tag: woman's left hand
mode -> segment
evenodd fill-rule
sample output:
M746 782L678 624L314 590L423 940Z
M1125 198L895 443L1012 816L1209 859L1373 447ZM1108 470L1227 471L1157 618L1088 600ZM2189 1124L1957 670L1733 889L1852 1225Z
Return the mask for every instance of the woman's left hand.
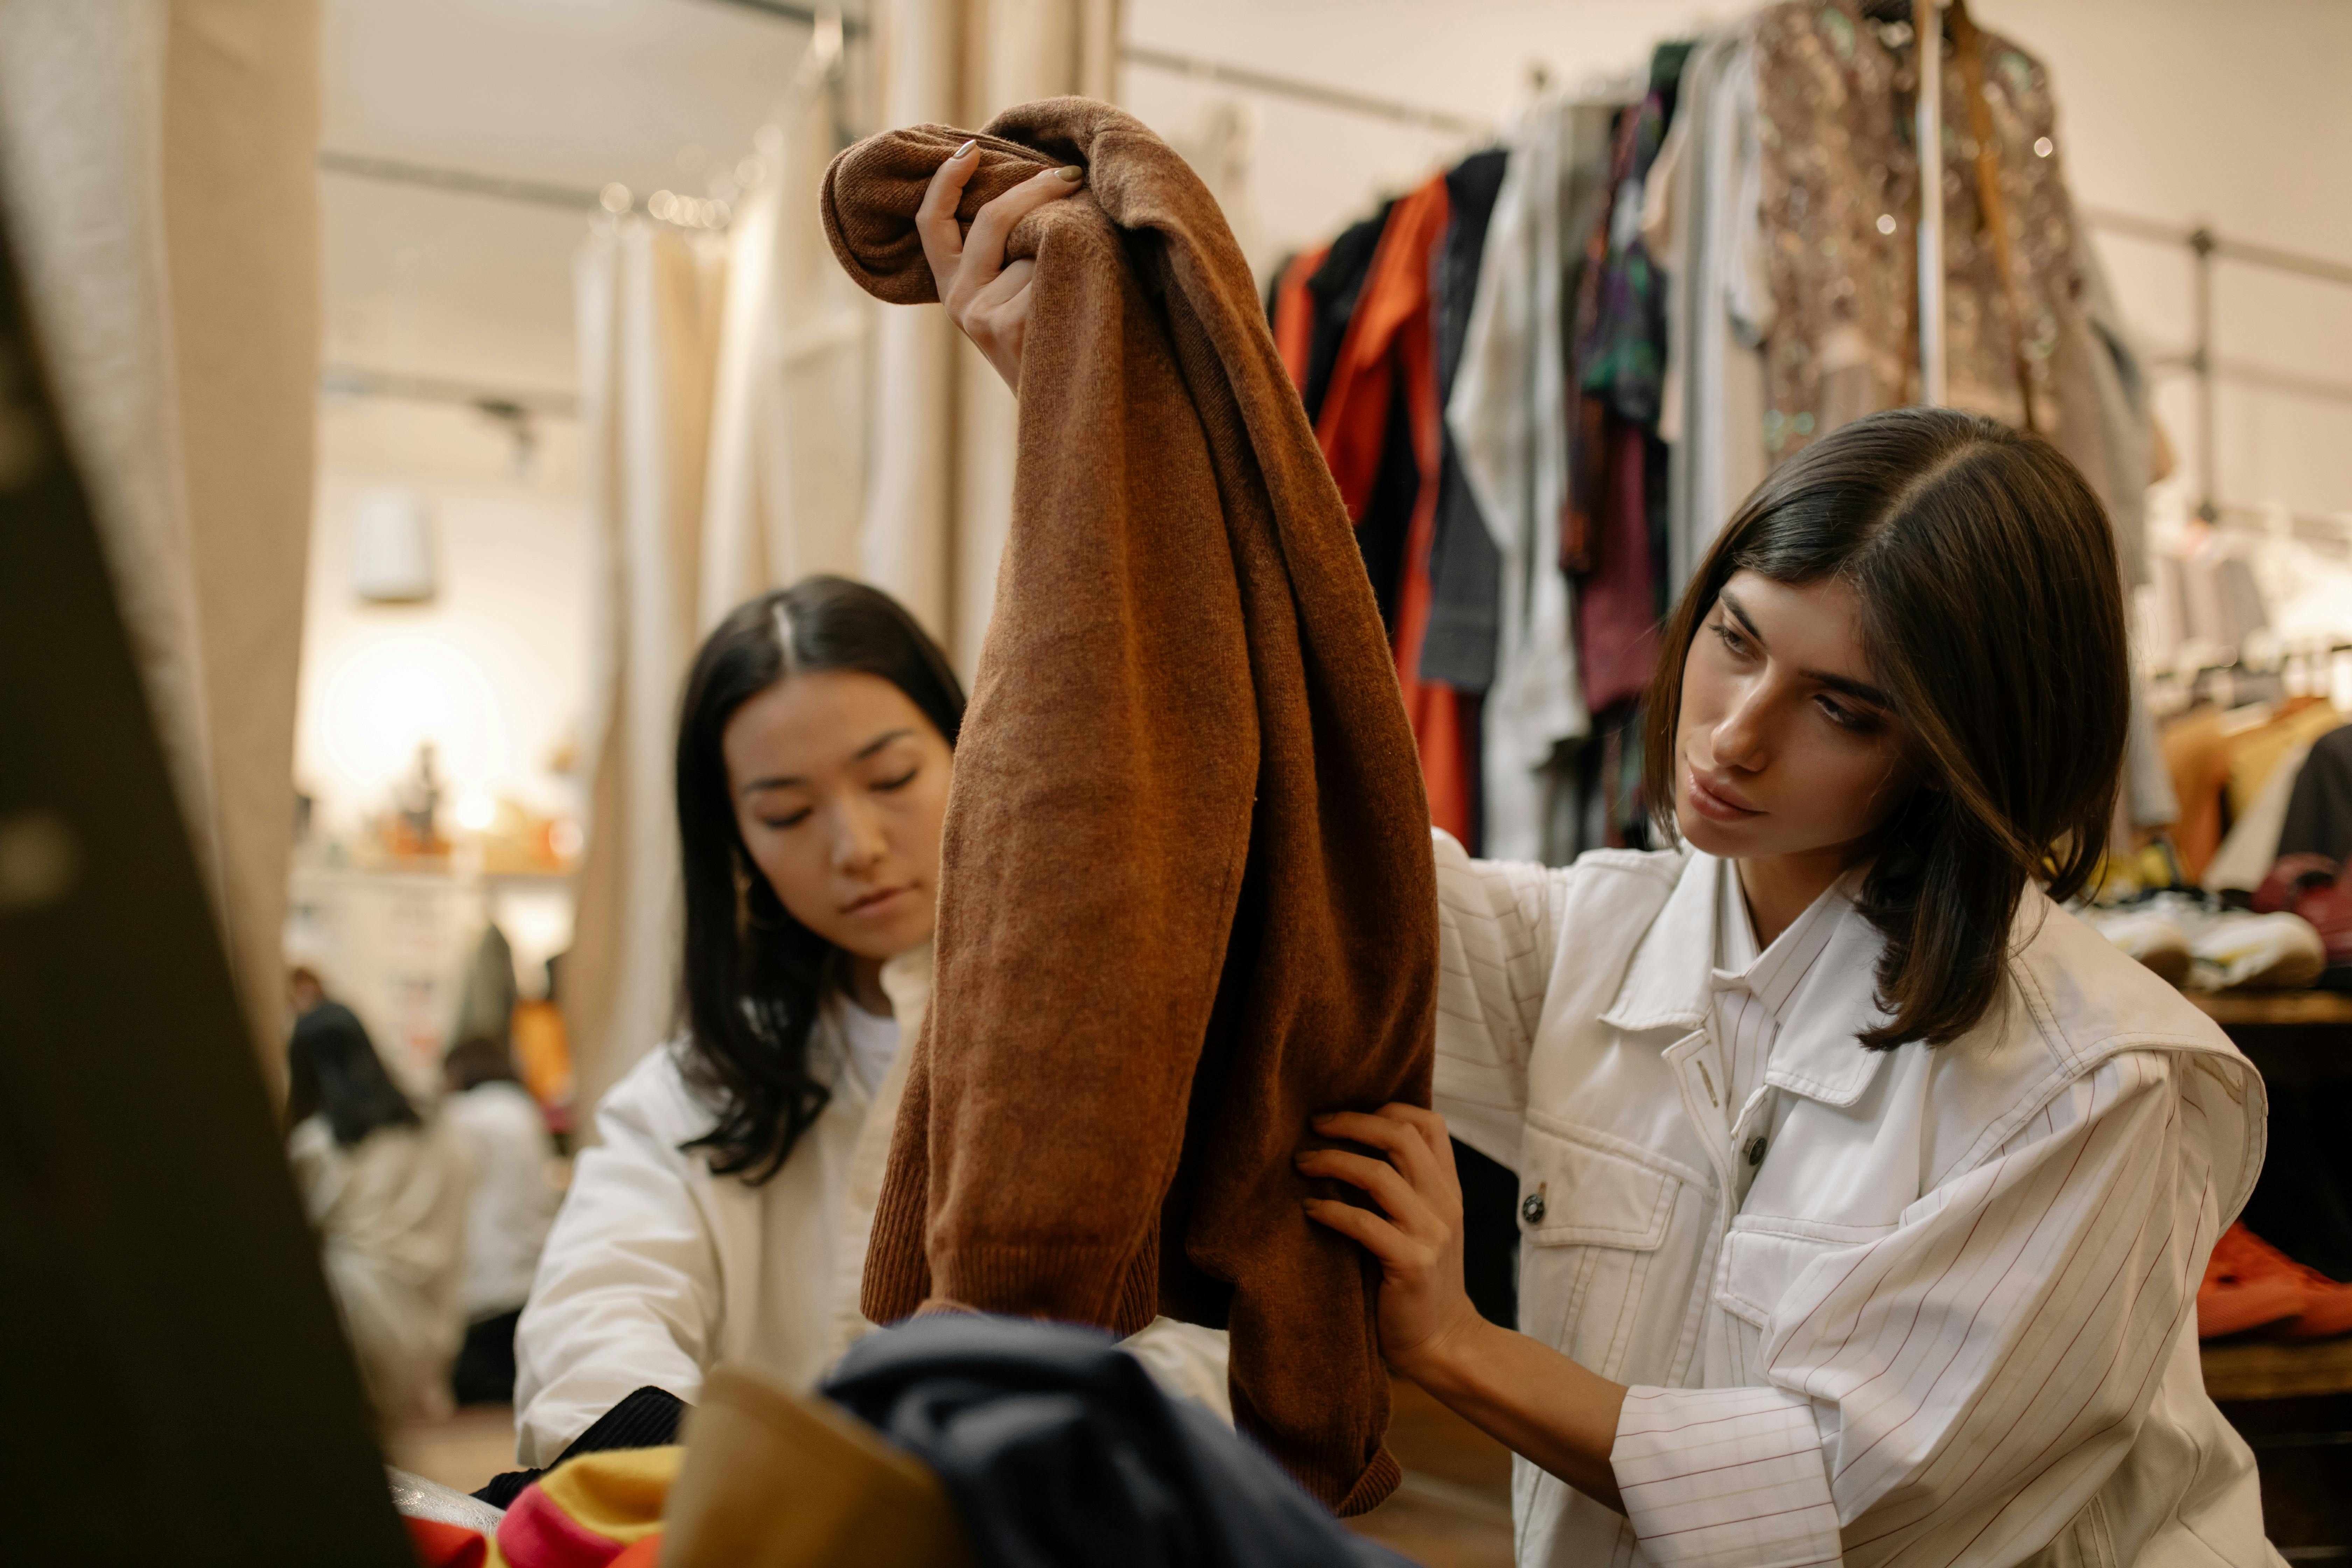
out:
M1464 1280L1463 1201L1446 1125L1437 1112L1393 1102L1375 1113L1329 1112L1312 1120L1318 1135L1367 1145L1387 1155L1386 1161L1335 1149L1302 1151L1295 1159L1302 1174L1341 1180L1366 1192L1385 1213L1377 1213L1336 1200L1309 1198L1305 1205L1308 1217L1363 1245L1383 1268L1377 1317L1383 1352L1393 1370L1414 1380L1450 1352L1460 1349L1483 1321L1467 1297Z

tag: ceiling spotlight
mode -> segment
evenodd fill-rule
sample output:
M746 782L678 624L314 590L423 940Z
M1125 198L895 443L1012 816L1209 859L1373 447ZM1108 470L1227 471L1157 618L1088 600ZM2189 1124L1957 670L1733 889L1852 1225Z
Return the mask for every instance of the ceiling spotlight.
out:
M611 183L604 186L599 195L599 204L606 212L619 214L629 210L632 201L632 194L625 185L618 183Z

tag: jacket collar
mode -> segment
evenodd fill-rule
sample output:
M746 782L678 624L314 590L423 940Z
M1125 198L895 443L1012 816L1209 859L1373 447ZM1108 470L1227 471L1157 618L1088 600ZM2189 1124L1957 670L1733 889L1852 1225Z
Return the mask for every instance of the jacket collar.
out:
M1875 1005L1875 968L1883 940L1858 914L1843 914L1813 971L1790 999L1765 1079L1776 1087L1834 1106L1852 1105L1874 1079L1886 1052L1865 1050L1854 1037L1883 1016ZM1712 1009L1712 970L1716 961L1716 915L1723 878L1733 875L1729 862L1693 850L1668 898L1643 935L1601 1023L1629 1032L1673 1028L1685 1032L1704 1026Z
M1626 1031L1643 1031L1671 1026L1687 1030L1702 1023L1710 1007L1718 878L1728 872L1726 863L1702 852L1688 853L1680 877L1637 946L1613 1002L1601 1016L1601 1023Z
M1851 907L1841 914L1818 963L1791 996L1764 1079L1774 1086L1832 1106L1853 1105L1869 1085L1890 1052L1864 1048L1856 1036L1884 1021L1885 1016L1876 1004L1876 968L1885 939Z

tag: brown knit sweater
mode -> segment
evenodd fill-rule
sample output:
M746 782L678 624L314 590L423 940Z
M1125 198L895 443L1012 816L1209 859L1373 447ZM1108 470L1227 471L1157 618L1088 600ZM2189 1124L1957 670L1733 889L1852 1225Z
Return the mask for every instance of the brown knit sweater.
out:
M1045 165L1083 164L1087 188L1024 219L1010 249L1037 261L1022 377L1013 521L958 754L945 826L935 999L912 1063L864 1277L864 1310L877 1322L948 1304L1138 1331L1156 1313L1230 1329L1235 1417L1311 1490L1344 1513L1364 1510L1394 1489L1371 1266L1353 1245L1305 1219L1293 1157L1316 1110L1429 1101L1436 963L1434 877L1423 787L1390 654L1344 508L1275 347L1247 267L1209 192L1176 153L1132 117L1102 103L1063 98L1013 109L987 127L961 216ZM826 178L824 221L845 268L878 298L913 305L937 297L911 221L932 172L969 133L929 125L873 137L841 154Z

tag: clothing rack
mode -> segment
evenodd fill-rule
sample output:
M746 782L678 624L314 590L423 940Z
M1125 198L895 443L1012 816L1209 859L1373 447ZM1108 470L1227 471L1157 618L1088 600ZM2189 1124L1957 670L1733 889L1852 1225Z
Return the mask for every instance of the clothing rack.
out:
M2352 403L2352 384L2219 358L2214 352L2213 268L2216 262L2227 260L2337 285L2352 285L2352 265L2271 247L2225 238L2206 226L2183 226L2110 209L2084 208L2082 216L2095 227L2131 238L2188 248L2193 263L2192 342L2187 353L2151 360L2151 368L2185 370L2198 379L2197 441L2201 494L2196 514L2210 523L2223 524L2252 510L2216 501L2214 477L2217 447L2215 384L2221 380L2321 400ZM2352 542L2352 524L2339 520L2296 518L2298 525L2309 520L2337 542Z

